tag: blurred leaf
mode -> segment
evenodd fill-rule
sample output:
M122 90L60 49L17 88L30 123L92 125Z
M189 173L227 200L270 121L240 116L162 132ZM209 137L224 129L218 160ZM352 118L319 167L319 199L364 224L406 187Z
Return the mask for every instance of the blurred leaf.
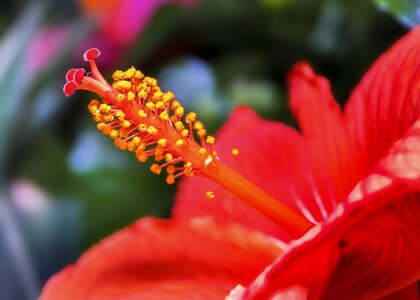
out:
M0 56L2 59L0 66L0 88L1 92L0 99L0 172L4 172L6 169L5 165L7 160L6 155L9 145L8 140L11 133L10 123L16 115L16 113L23 100L22 96L29 83L25 79L25 73L22 66L23 61L22 58L26 50L29 40L35 29L40 22L41 18L44 13L41 5L33 4L28 6L21 16L2 39L0 43ZM5 176L2 173L0 176Z
M413 27L420 22L420 0L373 0L380 8L387 11L396 16L398 20L406 26Z
M96 131L82 135L68 155L68 146L58 139L55 139L47 134L31 149L32 154L28 157L20 176L31 178L50 193L56 199L61 200L74 199L80 203L82 218L81 234L82 238L82 247L86 248L106 236L124 227L143 216L152 215L164 217L168 215L172 205L174 188L165 184L165 179L161 176L154 176L148 169L148 165L138 163L136 157L127 151L120 151L114 147L112 141Z
M35 299L39 291L39 287L31 257L27 248L26 243L20 229L14 212L7 195L0 194L0 248L6 251L0 251L0 266L2 271L0 275L0 294L1 298L5 297L9 299ZM8 283L12 284L12 288L8 287ZM11 281L7 280L11 277Z
M259 0L262 5L268 9L276 10L280 10L285 8L292 3L292 0Z
M279 92L274 84L266 80L252 80L239 78L231 83L228 97L232 101L234 105L245 105L251 107L263 116L268 117L278 117L279 112L285 104L285 101L281 97Z

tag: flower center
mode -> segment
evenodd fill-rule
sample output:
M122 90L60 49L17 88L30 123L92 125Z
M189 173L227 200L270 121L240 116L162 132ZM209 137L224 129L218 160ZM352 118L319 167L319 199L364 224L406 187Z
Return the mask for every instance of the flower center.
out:
M90 62L91 76L83 69L71 69L66 76L67 81L63 89L67 97L77 89L87 90L97 93L104 101L92 100L88 106L90 112L99 130L113 139L116 147L134 152L139 162L146 162L151 156L155 161L150 168L153 173L160 174L165 170L167 184L173 184L177 178L183 175L188 176L203 175L216 182L290 233L293 237L297 238L304 234L313 224L256 186L240 174L231 169L220 161L214 148L215 138L208 134L203 124L198 120L195 112L185 113L184 107L176 100L172 92L162 92L156 79L146 76L140 71L132 67L125 71L116 70L113 75L114 82L111 86L98 71L95 60L101 53L95 48L85 51L84 60ZM216 196L210 190L205 196L210 199ZM239 149L232 149L232 155L238 155Z

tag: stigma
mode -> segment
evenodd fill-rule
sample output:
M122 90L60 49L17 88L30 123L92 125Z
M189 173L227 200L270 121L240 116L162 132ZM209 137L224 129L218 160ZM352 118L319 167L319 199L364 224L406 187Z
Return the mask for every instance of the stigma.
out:
M214 137L208 134L202 122L197 119L197 113L193 112L185 113L185 109L170 91L164 92L160 88L156 79L145 75L139 70L133 67L124 71L118 70L112 74L113 81L110 85L98 71L95 59L101 55L99 49L93 48L86 51L83 56L84 60L90 64L90 73L81 68L70 69L66 75L66 82L63 89L66 96L72 95L75 90L85 90L97 93L101 100L93 100L88 104L88 109L97 125L97 129L112 139L117 148L133 152L140 162L145 162L151 159L155 160L149 169L155 174L165 173L167 184L173 184L177 178L183 175L190 176L199 174L210 165L217 166L217 154L212 147L215 141Z

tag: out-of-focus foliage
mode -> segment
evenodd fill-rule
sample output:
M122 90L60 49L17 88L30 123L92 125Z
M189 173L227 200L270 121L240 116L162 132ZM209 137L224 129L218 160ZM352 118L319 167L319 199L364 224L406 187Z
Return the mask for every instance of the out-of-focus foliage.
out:
M72 66L87 67L80 57L87 46L100 46L104 54L96 61L108 79L115 68L140 67L144 73L158 78L163 89L172 89L188 109L195 110L212 132L218 128L236 105L249 105L265 117L293 122L287 108L287 73L298 60L308 60L318 72L334 79L333 91L343 105L349 92L373 60L406 30L390 15L380 10L373 2L362 0L347 1L335 0L230 0L163 1L145 0L105 1L115 14L120 6L137 8L125 10L123 15L133 19L132 14L142 12L141 29L131 30L130 39L123 38L123 44L105 35L103 28L112 28L113 24L94 10L99 1L14 1L0 4L0 147L0 299L34 299L46 278L73 260L84 250L104 237L145 215L168 216L177 187L166 185L164 178L151 174L147 164L139 164L134 155L116 149L111 141L97 131L86 110L87 103L94 95L79 92L67 100L62 93L65 72ZM419 2L411 1L415 6L396 6L400 1L385 1L405 16L417 15ZM146 1L149 9L139 9ZM88 12L82 2L91 4Z
M403 24L410 27L413 27L420 23L420 0L373 0L381 9L386 10L395 15L398 20Z

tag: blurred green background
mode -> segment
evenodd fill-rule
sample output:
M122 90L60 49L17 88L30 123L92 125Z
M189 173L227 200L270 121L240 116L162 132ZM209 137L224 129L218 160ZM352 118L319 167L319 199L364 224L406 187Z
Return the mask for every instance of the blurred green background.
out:
M374 60L398 38L419 21L420 0L384 0L248 0L99 0L57 1L12 1L0 3L0 299L36 299L46 279L79 256L84 250L104 237L146 215L168 217L177 187L165 185L164 178L151 174L147 165L138 164L134 155L115 149L111 140L99 133L85 108L92 94L81 92L67 99L62 92L66 71L71 67L87 67L80 57L87 47L96 46L104 53L97 61L105 77L109 78L114 68L140 67L144 73L159 79L162 89L171 89L188 109L196 111L213 133L225 121L233 107L243 104L253 107L264 117L296 125L288 112L286 78L289 70L299 60L308 60L317 72L330 78L334 94L343 105L351 90Z

